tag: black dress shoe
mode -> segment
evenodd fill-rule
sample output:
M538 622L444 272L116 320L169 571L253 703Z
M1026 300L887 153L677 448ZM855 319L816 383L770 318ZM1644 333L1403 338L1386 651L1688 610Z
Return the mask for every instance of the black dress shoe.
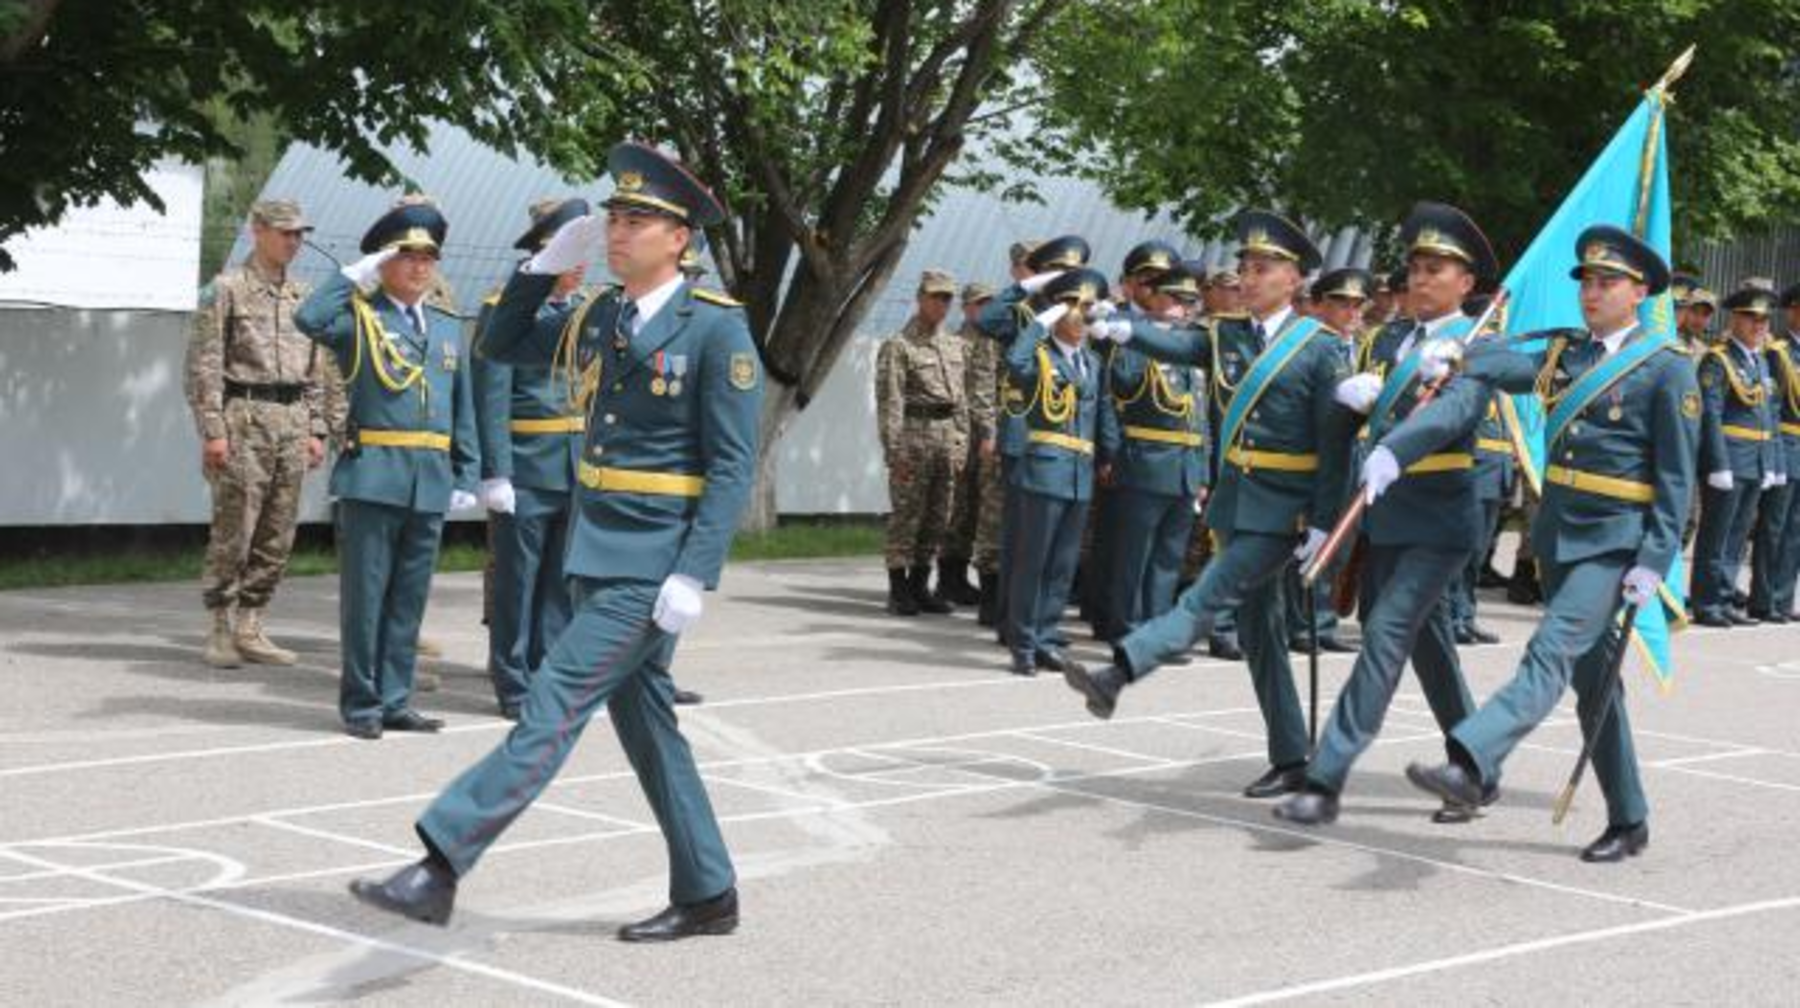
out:
M1289 649L1291 653L1300 654L1308 654L1311 650L1312 639L1310 634L1304 633L1297 633L1290 636Z
M1305 762L1282 767L1272 767L1242 790L1245 798L1262 799L1303 791L1305 787Z
M1791 620L1790 615L1772 611L1762 617L1764 622L1779 625L1783 625L1788 624Z
M1062 652L1039 650L1033 656L1033 663L1037 669L1062 673L1069 660Z
M503 719L514 722L518 722L521 717L521 705L515 704L502 703L499 707L499 714Z
M1021 652L1013 652L1011 659L1010 670L1014 675L1026 677L1035 677L1037 673L1037 667L1032 655Z
M1583 849L1580 855L1582 861L1590 863L1611 863L1621 861L1628 857L1637 856L1647 847L1649 839L1647 821L1630 826L1609 826L1598 839Z
M1406 776L1415 786L1432 794L1447 802L1472 807L1480 805L1484 791L1479 781L1469 772L1454 762L1433 766L1410 762L1406 769Z
M1481 810L1497 801L1500 795L1500 790L1497 784L1491 784L1484 787L1482 799L1478 806L1473 807L1446 800L1440 808L1433 813L1431 820L1434 824L1447 825L1466 824L1481 816Z
M1693 620L1694 625L1716 628L1729 628L1734 625L1725 615L1715 610L1705 610L1695 613Z
M1360 648L1342 640L1333 634L1320 635L1319 646L1321 651L1331 653L1357 653Z
M458 881L453 873L426 860L422 860L399 871L385 880L358 879L351 882L349 888L354 897L367 905L417 921L440 926L446 925L452 912Z
M1115 711L1118 697L1130 677L1121 669L1112 665L1104 666L1090 673L1074 660L1067 660L1062 669L1064 680L1071 688L1085 697L1086 709L1095 717L1103 720L1110 719Z
M1208 644L1209 655L1216 659L1228 661L1242 661L1245 655L1232 636L1218 635L1210 638Z
M1497 571L1490 563L1482 567L1478 574L1476 585L1477 589L1485 589L1489 590L1506 588L1510 583L1510 579Z
M355 738L365 740L378 740L382 737L383 731L382 724L378 721L358 721L356 722L347 722L344 727L345 734Z
M1733 626L1752 626L1759 625L1761 620L1743 611L1734 609L1727 612L1726 617Z
M427 717L412 708L405 708L395 713L385 716L382 721L382 728L389 730L407 732L436 733L444 727L444 722L440 719Z
M1301 825L1325 825L1336 821L1339 813L1339 796L1321 789L1309 788L1282 800L1271 810L1275 818Z
M628 942L666 942L699 935L725 935L734 932L739 922L737 894L734 887L709 900L689 905L672 905L653 917L643 921L621 927L617 935L620 940Z
M1490 645L1499 643L1501 639L1498 635L1475 623L1469 623L1464 626L1463 630L1470 639L1469 643L1480 645Z
M674 705L690 706L703 704L704 698L702 694L675 686L672 693L672 701Z

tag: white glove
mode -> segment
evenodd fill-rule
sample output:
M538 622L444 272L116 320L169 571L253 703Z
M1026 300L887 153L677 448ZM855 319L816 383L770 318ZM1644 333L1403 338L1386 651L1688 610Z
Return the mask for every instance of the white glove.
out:
M1019 286L1028 294L1034 294L1041 290L1051 282L1063 274L1064 270L1054 270L1028 277L1019 282Z
M358 287L367 287L375 280L382 265L398 253L399 249L390 247L368 254L355 262L341 268L340 272L345 278Z
M1721 470L1708 474L1707 479L1708 486L1716 490L1729 491L1734 487L1733 473L1729 470Z
M502 477L481 481L478 493L481 504L491 512L510 515L516 512L516 493L510 479Z
M1453 339L1434 339L1426 342L1419 351L1421 360L1419 372L1422 380L1428 383L1436 381L1447 375L1456 363L1461 360L1464 348L1461 342Z
M453 513L466 511L475 508L479 502L476 495L462 489L453 489L450 496L449 505L449 511Z
M604 218L589 214L573 219L562 225L539 252L526 262L522 272L539 275L560 275L589 262L593 248L604 238L606 223Z
M1785 485L1786 479L1785 474L1773 473L1765 473L1761 485L1761 490L1767 490Z
M1304 540L1295 550L1293 556L1302 567L1308 564L1324 545L1328 537L1324 531L1314 528L1308 528Z
M1649 568L1638 566L1630 569L1623 577L1623 599L1627 604L1641 606L1649 603L1656 598L1663 578Z
M672 574L663 582L653 610L653 620L659 628L672 635L678 635L700 618L703 608L702 586L698 581L686 575Z
M1086 315L1088 319L1094 322L1104 321L1112 317L1118 310L1116 305L1108 300L1101 300L1096 302L1087 309Z
M1359 414L1368 414L1379 397L1383 382L1381 378L1371 373L1359 373L1343 380L1337 386L1334 394L1337 402Z
M1366 459L1362 468L1361 476L1364 487L1366 503L1373 504L1401 475L1401 470L1397 460L1391 450L1384 446L1377 446Z
M1110 341L1120 344L1128 343L1132 337L1133 331L1131 323L1124 321L1104 321L1089 325L1088 330L1089 337L1097 341Z
M1062 318L1068 314L1070 309L1067 304L1059 302L1042 311L1035 316L1036 322L1046 330L1053 328Z

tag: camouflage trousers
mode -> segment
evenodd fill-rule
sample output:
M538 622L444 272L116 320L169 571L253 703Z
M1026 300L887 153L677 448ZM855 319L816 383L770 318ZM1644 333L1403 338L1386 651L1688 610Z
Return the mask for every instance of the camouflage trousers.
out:
M966 562L974 558L984 503L982 493L983 467L977 445L971 442L965 454L963 465L956 482L953 511L942 549L942 555L947 558Z
M295 537L302 486L307 469L308 413L305 404L284 404L235 399L226 404L225 417L230 453L224 468L208 475L212 496L211 528L203 572L203 601L210 611L229 607L262 608L267 605L285 571Z
M890 460L889 484L891 511L888 521L884 554L888 568L929 565L936 556L954 510L956 486L965 460L966 444L949 420L920 422L910 421L902 429L897 457Z
M975 532L971 559L979 573L998 574L1000 566L1002 522L1007 491L1000 457L996 454L992 459L981 460L976 477L974 493L978 496Z

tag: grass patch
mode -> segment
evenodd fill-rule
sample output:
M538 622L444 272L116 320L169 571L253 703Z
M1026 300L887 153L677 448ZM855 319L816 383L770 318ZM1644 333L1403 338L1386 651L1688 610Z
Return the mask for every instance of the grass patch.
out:
M46 552L0 560L0 590L191 580L199 583L205 546L188 543L168 546L141 545L105 551ZM878 555L883 546L883 531L880 522L807 520L793 522L764 533L741 533L735 538L730 559L742 562ZM486 564L486 552L480 541L479 526L453 526L451 537L441 548L436 569L441 572L480 571ZM302 542L291 557L287 576L327 575L337 573L337 555L328 543Z

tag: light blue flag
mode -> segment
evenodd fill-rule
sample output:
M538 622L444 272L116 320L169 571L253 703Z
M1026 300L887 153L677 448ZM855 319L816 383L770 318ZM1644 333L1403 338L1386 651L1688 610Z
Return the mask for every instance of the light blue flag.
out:
M1507 276L1504 285L1509 295L1505 331L1522 334L1552 329L1584 327L1578 298L1579 282L1569 276L1578 235L1591 225L1610 224L1637 234L1669 261L1671 254L1671 226L1664 87L1652 88L1540 231ZM1673 684L1668 641L1672 626L1685 625L1682 564L1679 554L1665 578L1663 605L1642 607L1636 619L1634 642L1664 692ZM1523 395L1510 398L1506 418L1523 450L1522 467L1534 490L1541 489L1545 454L1546 414L1536 395ZM1674 339L1672 297L1668 292L1647 300L1639 313L1648 338ZM1528 344L1523 349L1534 351L1540 348Z

